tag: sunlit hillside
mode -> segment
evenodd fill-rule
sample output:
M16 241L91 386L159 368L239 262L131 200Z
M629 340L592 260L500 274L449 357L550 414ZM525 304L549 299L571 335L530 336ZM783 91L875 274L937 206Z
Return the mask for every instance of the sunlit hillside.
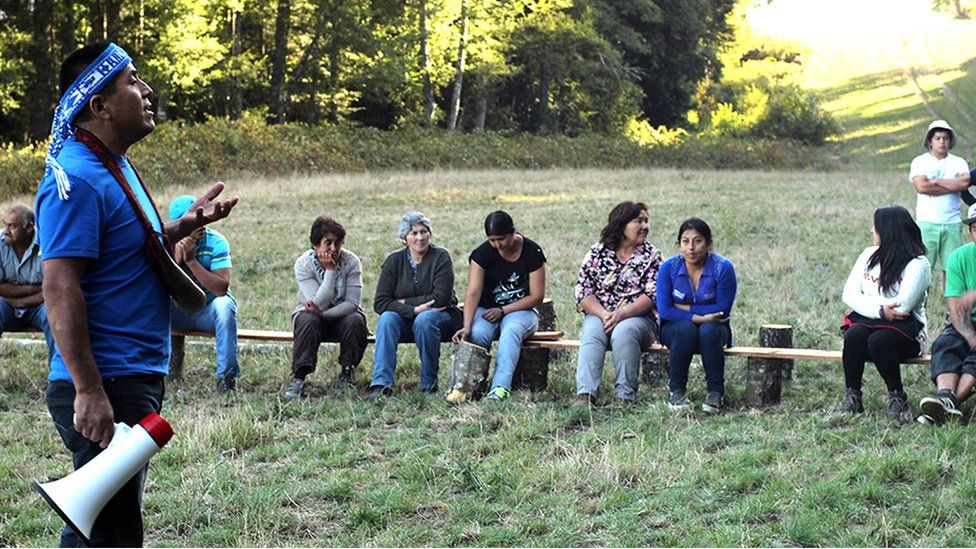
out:
M834 114L844 131L835 147L838 157L856 167L875 169L906 169L912 157L921 151L921 135L932 118L944 118L952 124L961 138L956 153L972 160L976 138L976 20L956 20L947 15L933 12L930 0L774 0L770 3L758 2L746 12L751 34L790 43L802 52L800 80L804 87L816 90L822 95L825 107Z

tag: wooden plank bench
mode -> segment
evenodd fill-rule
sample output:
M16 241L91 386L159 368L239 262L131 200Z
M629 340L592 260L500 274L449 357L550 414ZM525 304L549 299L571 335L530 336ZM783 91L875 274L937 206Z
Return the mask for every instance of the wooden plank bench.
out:
M798 360L826 362L842 362L842 351L796 348L774 344L786 342L792 345L792 327L784 325L763 325L760 330L760 346L736 346L725 349L726 356L747 358L747 381L746 402L751 406L765 406L778 404L781 398L782 381L791 379L793 361ZM523 343L523 348L544 351L525 364L520 360L521 372L517 376L520 386L536 390L544 389L547 383L549 350L579 350L580 340L562 338L563 332L551 330L537 332ZM212 333L191 331L187 332L172 332L171 376L178 378L182 376L186 337L214 338ZM279 342L283 343L292 342L293 334L289 331L238 329L238 340ZM668 349L659 343L654 343L644 350L646 357L654 357L658 367L666 367L666 361L659 360L667 355ZM910 364L930 364L930 354L903 361ZM34 327L10 332L38 332ZM369 335L367 341L371 344L375 343L375 336Z

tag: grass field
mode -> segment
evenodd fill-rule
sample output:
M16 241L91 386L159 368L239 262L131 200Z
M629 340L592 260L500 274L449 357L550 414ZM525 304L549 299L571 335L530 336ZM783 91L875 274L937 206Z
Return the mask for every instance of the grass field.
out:
M516 394L502 406L475 404L454 408L416 391L419 362L414 348L401 348L396 397L383 404L330 396L336 348L323 349L309 399L291 403L279 399L288 378L289 348L244 347L239 395L222 399L211 387L212 351L192 345L187 356L187 381L181 389L170 386L163 412L177 430L172 443L153 460L144 504L148 544L156 546L538 545L549 546L717 545L950 546L976 544L976 470L968 466L976 449L967 425L933 429L891 423L884 416L884 387L874 370L865 372L866 414L840 418L824 412L840 401L844 387L839 365L801 362L780 406L761 411L743 408L744 363L731 360L727 368L729 411L720 417L668 412L663 387L642 386L636 406L582 410L573 407L575 354L552 365L548 391ZM348 227L347 247L363 257L368 310L382 256L397 246L393 232L402 211L417 208L433 218L435 241L451 250L462 293L467 253L480 241L483 216L496 207L511 211L520 230L541 244L549 257L550 288L561 330L578 337L580 317L572 311L571 289L578 263L616 201L635 198L653 204L650 240L667 255L675 252L676 226L687 216L700 215L713 225L717 250L736 263L741 285L732 320L737 344L754 345L760 323L792 323L797 346L840 349L841 288L852 262L869 241L871 211L892 201L913 207L914 195L901 172L783 173L779 172L581 171L388 173L227 183L243 200L233 216L217 228L230 237L242 326L285 330L294 301L293 261L306 247L307 226L318 213L336 215ZM39 546L55 544L61 521L30 488L30 481L67 474L69 460L42 403L45 371L43 347L19 345L5 338L0 344L0 499L0 545ZM931 389L924 367L905 367L906 388L913 402ZM938 282L929 296L930 333L942 327ZM696 365L690 389L694 401L704 398L704 378ZM364 388L373 358L369 351L355 377ZM172 188L157 198L163 204L181 192L202 190ZM440 383L447 381L450 348L445 345Z

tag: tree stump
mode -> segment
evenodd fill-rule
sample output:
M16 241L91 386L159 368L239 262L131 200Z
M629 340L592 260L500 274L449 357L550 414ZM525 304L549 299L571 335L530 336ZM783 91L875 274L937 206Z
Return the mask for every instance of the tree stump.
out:
M541 391L546 389L548 385L548 371L553 352L549 349L539 348L530 348L522 347L519 359L513 374L512 389L528 389L532 391ZM556 317L552 300L547 298L537 309L539 314L539 331L556 331Z
M786 363L790 363L792 368L792 360L765 358L749 357L747 364L747 380L746 403L752 407L761 407L773 405L780 403L784 368ZM759 331L759 347L792 347L792 326L786 325L762 325Z
M642 353L641 362L642 382L652 385L660 385L669 381L669 357L668 353L661 351L646 351Z
M171 335L171 353L169 367L169 372L166 378L171 381L182 382L183 378L183 373L185 354L185 336L181 335Z

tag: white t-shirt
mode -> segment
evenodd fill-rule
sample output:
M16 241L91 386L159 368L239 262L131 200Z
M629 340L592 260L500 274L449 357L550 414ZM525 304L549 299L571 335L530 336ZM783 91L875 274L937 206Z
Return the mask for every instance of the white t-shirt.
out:
M916 217L917 221L941 224L956 223L961 222L959 192L936 196L921 194L917 194ZM913 160L910 167L909 182L916 176L923 175L931 179L953 178L969 171L967 162L963 159L950 153L943 159L938 159L930 153L924 153Z

